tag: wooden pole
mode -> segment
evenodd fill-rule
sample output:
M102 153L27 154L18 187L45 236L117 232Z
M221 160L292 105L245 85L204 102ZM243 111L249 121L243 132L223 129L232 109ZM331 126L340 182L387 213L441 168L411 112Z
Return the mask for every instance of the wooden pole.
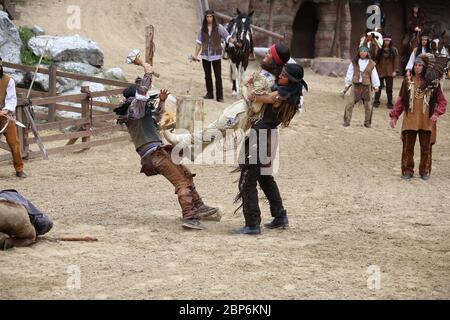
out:
M176 125L176 129L183 129L187 130L193 134L194 132L194 124L196 124L201 128L203 128L204 118L204 103L203 99L195 98L187 95L177 96L177 113L176 118L177 120Z
M89 98L86 98L81 101L82 110L82 114L81 115L83 119L87 119L89 122L89 126L91 126L90 118L89 102ZM80 89L82 93L86 93L90 90L89 86L84 86ZM82 140L83 143L88 142L90 141L90 137L83 137ZM84 127L86 130L86 125ZM92 127L88 128L91 129L91 128Z
M22 123L27 127L25 128L18 127L18 136L21 146L21 152L22 158L27 159L29 158L29 149L28 134L28 130L29 122L24 110L23 106L18 105L17 108L16 114L17 118L18 121Z
M145 59L146 63L148 63L153 66L153 62L155 49L154 42L154 27L151 25L146 27L146 55Z
M57 83L57 70L55 66L51 65L49 69L49 90L48 95L49 97L56 96L57 94L56 81ZM48 114L48 122L54 122L56 118L56 105L54 104L49 104L48 107L49 107Z
M273 24L273 17L275 6L275 0L270 0L269 17L268 19L269 29L270 32L273 32L274 25ZM273 39L271 35L269 35L268 40L268 47L272 46L273 42Z

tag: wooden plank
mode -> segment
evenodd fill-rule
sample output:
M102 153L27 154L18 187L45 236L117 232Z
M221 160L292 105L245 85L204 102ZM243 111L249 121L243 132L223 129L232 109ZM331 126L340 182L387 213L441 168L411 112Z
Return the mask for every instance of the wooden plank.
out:
M56 72L57 72L56 68L53 64L48 71L50 71L49 76L49 90L48 95L49 97L56 96L57 94L57 87L56 89L57 81ZM51 103L53 104L49 104L48 119L49 122L54 122L56 117L56 103Z
M31 114L29 107L25 107L24 110L27 118L31 126L31 129L36 139L38 145L40 149L41 154L43 159L46 160L48 159L48 155L46 150L45 147L41 141L41 139L35 122Z
M22 157L27 159L29 154L29 145L27 141L28 137L29 129L29 122L25 113L24 109L25 108L21 106L17 106L16 113L17 116L17 120L24 124L27 127L25 128L18 127L18 137L20 142L21 148L21 153Z
M87 98L87 94L84 93L80 94L60 96L57 96L45 98L39 98L31 99L33 106L41 106L55 103L68 102L74 102L81 103L81 101ZM123 89L112 89L114 90L109 90L96 92L92 92L91 95L94 98L103 97L108 96L119 95L123 93Z
M74 94L76 95L55 96L54 97L42 98L31 99L32 105L35 106L44 106L50 104L64 102L76 102L80 103L81 100L86 99L87 95L85 94Z
M11 20L16 20L20 19L20 13L16 11L16 6L15 2L8 0L2 0L1 2L3 6L4 11L6 12Z
M3 61L3 65L4 67L22 71L35 73L34 72L36 71L36 67L23 65L19 64L15 64ZM41 67L40 69L39 67L37 72L43 74L49 74L49 69L47 68L43 68Z
M124 81L107 79L103 78L85 75L68 72L62 71L57 70L56 75L58 77L67 78L76 80L85 81L120 87L125 88L135 84ZM28 72L35 72L36 68L32 66L28 66L19 64L15 64L3 61L3 65L4 67L17 70ZM49 75L51 71L47 68L44 68L40 67L42 68L38 68L38 73Z
M88 119L73 119L69 120L61 121L53 123L41 124L38 125L38 129L41 131L46 130L63 130L68 127L71 126L79 126L88 123ZM93 119L94 124L111 120L115 120L118 116L114 113L110 113L110 114L95 116Z
M93 125L92 121L92 116L89 103L91 102L87 99L86 99L82 101L82 107L81 105L82 111L82 118L88 119L88 126L89 127L85 126L85 129L91 130ZM89 86L84 86L81 88L81 92L89 92ZM90 137L88 136L82 138L82 142L85 143L90 141ZM85 150L87 149L82 149Z
M41 137L42 142L46 143L51 142L65 140L96 136L107 133L111 133L118 132L123 130L120 125L111 126L107 127L94 129L92 130L72 132L48 136ZM33 139L30 139L29 144L34 144L37 142Z
M150 25L146 27L146 46L145 59L146 63L148 63L153 66L153 61L155 49L154 46L154 26Z
M63 104L56 104L56 109L59 111L64 111L76 113L80 113L81 115L81 108L73 107L75 106L70 106ZM102 115L106 113L110 113L110 111L94 110L93 113L95 115Z
M125 88L130 86L134 84L133 83L129 83L124 81L107 79L103 78L85 75L67 72L61 71L57 71L57 76L76 80L92 82L97 83Z
M91 95L93 98L104 97L119 95L122 95L123 93L123 88L118 88L120 89L105 90L107 91L92 92Z
M62 104L56 104L56 109L60 111L64 111L76 113L81 113L81 108L73 107L75 106L70 106Z
M48 92L39 91L35 90L32 90L31 93L31 97L47 97L49 96ZM16 88L16 92L19 94L24 94L25 98L28 92L28 89L20 88Z
M97 101L94 100L93 102L93 106L106 108L113 109L117 108L118 106L118 105L113 103L109 103Z
M55 154L72 152L77 150L95 147L115 143L126 141L130 139L128 135L124 135L122 136L108 139L92 141L84 143L65 146L48 149L47 151L49 155L53 155ZM33 158L36 157L37 152L32 152L29 156Z

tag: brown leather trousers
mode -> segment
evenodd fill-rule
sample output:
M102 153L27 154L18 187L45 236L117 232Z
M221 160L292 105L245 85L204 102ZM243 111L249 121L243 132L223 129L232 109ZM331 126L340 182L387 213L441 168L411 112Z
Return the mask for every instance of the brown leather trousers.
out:
M183 165L174 163L172 160L170 153L173 148L170 146L166 146L155 151L141 161L142 167L141 172L149 176L162 175L174 186L182 211L183 219L193 219L197 218L197 213L196 209L202 206L203 202L195 187L193 179L195 175L190 172L188 168Z
M9 145L13 159L14 169L15 167L16 172L22 172L24 168L24 165L21 154L21 148L18 136L16 125L13 121L11 121L3 134L5 135L7 144ZM6 124L7 118L3 117L0 117L0 130Z
M431 174L432 164L432 151L431 136L432 132L430 131L418 130L420 131L407 130L402 133L403 146L402 159L402 174L414 174L414 150L417 136L419 136L420 146L420 150L421 158L420 156L419 175L427 175Z

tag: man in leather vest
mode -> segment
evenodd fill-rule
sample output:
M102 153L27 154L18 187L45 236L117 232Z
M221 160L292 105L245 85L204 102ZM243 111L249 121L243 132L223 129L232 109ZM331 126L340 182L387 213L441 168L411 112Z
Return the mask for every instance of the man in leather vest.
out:
M3 66L3 62L0 56L0 130L1 134L5 135L7 143L10 147L14 166L16 172L16 176L20 178L26 178L26 174L23 172L24 166L21 154L21 148L17 132L16 125L12 117L16 111L17 101L15 85L14 80L4 73Z
M364 126L367 128L371 128L373 108L371 104L371 92L373 87L376 93L378 92L380 85L380 80L375 66L375 62L370 59L369 50L366 46L361 46L359 49L359 53L357 57L349 66L345 82L345 92L352 86L352 90L347 104L345 109L344 120L344 126L346 127L350 126L352 116L352 112L355 104L361 101L363 102L365 109L365 119Z

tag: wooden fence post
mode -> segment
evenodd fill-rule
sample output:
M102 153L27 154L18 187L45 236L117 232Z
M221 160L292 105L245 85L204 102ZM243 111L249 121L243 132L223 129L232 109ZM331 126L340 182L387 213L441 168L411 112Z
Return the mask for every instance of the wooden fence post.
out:
M90 117L89 102L89 98L87 97L87 98L82 100L81 103L81 107L82 111L81 116L82 118L88 120L89 124L90 122ZM86 93L89 92L90 88L89 86L82 86L81 91L82 93ZM83 144L84 142L88 142L90 141L90 137L83 137L82 140ZM85 125L83 126L85 130L90 129L89 127L88 129L88 125Z
M55 65L51 65L49 69L49 88L48 97L52 97L57 95L56 85L57 77L57 70ZM48 122L54 122L56 119L56 104L50 104L48 110Z
M177 102L176 129L184 129L188 130L192 135L195 131L199 131L203 129L204 117L204 103L203 99L198 98L194 98L190 96L177 96ZM200 128L195 128L195 125L199 127Z
M29 122L24 110L24 107L20 104L17 108L16 112L17 120L22 123L27 127L25 128L18 127L18 137L20 142L21 148L21 152L22 158L27 159L29 158L29 141L28 143Z
M154 50L155 52L154 41L154 27L151 25L146 27L146 54L145 59L146 63L148 63L153 66Z

